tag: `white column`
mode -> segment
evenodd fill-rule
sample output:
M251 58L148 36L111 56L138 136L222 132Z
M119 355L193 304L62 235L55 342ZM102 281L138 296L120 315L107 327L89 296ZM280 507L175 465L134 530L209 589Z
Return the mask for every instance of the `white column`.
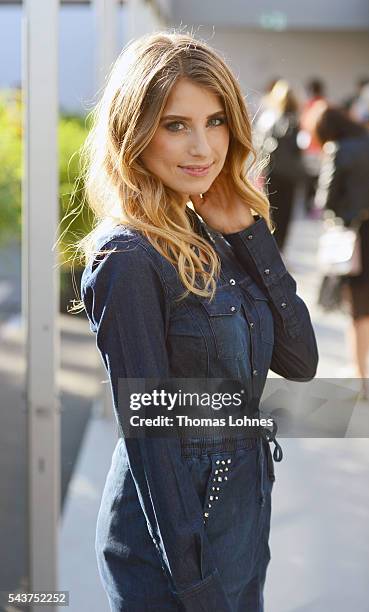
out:
M127 6L126 17L127 21L126 32L126 42L145 34L163 29L168 25L165 20L164 16L160 16L160 12L158 11L158 7L154 1L148 2L145 0L127 0Z
M117 0L94 0L96 55L95 60L96 90L102 89L112 66L118 54L118 5ZM101 416L107 418L113 418L113 410L111 393L109 384L101 382L101 395L95 406L95 416ZM108 381L108 376L101 362L101 381Z
M96 77L97 87L99 88L104 84L105 78L117 56L118 52L118 5L117 0L94 0L96 41Z
M24 145L23 224L22 289L22 311L26 332L26 356L27 360L26 397L28 441L28 491L30 591L57 590L57 540L60 503L60 420L58 395L56 385L56 376L59 365L58 320L58 271L55 266L57 254L52 249L55 242L58 219L58 167L57 144L58 96L57 86L58 74L57 50L58 44L58 0L24 0L23 31ZM31 610L43 612L44 606L35 605Z

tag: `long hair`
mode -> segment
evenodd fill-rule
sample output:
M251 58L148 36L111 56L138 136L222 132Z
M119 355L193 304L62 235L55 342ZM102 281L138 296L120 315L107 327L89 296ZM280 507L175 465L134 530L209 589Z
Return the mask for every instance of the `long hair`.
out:
M237 195L256 213L265 219L269 228L273 231L267 198L253 183L249 176L257 160L252 143L251 124L239 84L223 59L207 43L198 41L188 34L164 31L142 36L125 47L114 64L100 100L92 112L92 126L82 150L83 176L88 203L95 216L95 227L78 245L86 261L95 253L96 239L102 225L107 223L120 224L138 231L145 236L158 252L175 265L185 289L184 298L189 292L212 298L216 288L215 278L220 272L220 260L212 245L194 231L189 217L183 207L182 196L165 185L143 165L140 156L154 135L170 92L178 79L184 77L218 95L223 103L230 132L230 142L224 167ZM202 253L210 268L205 269L200 257ZM193 247L198 247L198 255Z

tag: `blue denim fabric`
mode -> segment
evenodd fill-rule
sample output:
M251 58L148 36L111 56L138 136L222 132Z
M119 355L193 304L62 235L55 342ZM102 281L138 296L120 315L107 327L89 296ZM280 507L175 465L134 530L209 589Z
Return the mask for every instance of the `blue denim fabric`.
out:
M274 478L273 463L267 439L230 439L218 436L194 439L122 438L117 442L101 503L96 534L96 550L100 574L113 611L175 610L193 612L262 612L265 574L270 557L268 542L270 519L270 495ZM112 253L98 256L85 267L81 290L91 329L96 335L97 345L110 378L117 424L121 425L118 391L118 378L238 378L247 389L248 398L257 404L262 394L269 368L288 379L306 381L314 377L318 360L316 340L306 305L296 294L296 282L286 270L274 239L263 219L258 216L252 226L238 233L225 235L210 230L193 212L189 211L195 230L211 241L220 256L222 269L213 302L191 294L182 302L175 300L184 291L175 268L139 233L119 226L101 235L97 248L114 249ZM221 490L217 500L209 499L215 478L220 478ZM228 467L227 472L214 473L220 466Z

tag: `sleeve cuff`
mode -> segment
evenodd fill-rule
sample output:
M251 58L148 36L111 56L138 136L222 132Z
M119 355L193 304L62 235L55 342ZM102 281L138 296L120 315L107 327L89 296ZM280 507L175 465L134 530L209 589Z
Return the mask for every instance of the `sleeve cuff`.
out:
M178 598L186 612L215 612L231 612L229 601L224 591L220 578L219 572L216 570L204 580L197 584L182 591L175 591L174 595Z
M296 298L296 283L287 271L276 241L263 217L255 216L255 222L247 228L235 233L222 235L232 248L237 258L245 269L259 286L267 291L268 297L275 307L285 327L293 337L297 337L299 333L299 323L294 306Z
M243 254L247 249L248 257L253 263L262 279L265 286L274 285L286 274L287 270L284 264L278 247L274 237L269 229L267 224L264 218L257 215L254 223L247 228L238 232L230 234L222 234L225 239L233 248L237 256Z

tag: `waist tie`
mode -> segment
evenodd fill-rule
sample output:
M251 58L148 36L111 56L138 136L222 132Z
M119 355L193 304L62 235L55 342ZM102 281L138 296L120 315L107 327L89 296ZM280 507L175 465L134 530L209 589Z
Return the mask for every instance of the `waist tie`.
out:
M275 437L278 429L276 423L273 418L273 429L271 430L265 427L260 428L259 460L259 475L260 479L259 483L260 495L260 503L263 507L265 503L264 476L264 451L266 452L268 477L270 481L275 482L275 476L273 460L277 462L281 461L283 457L283 452L281 447ZM273 442L275 446L272 454L269 446L270 442Z

